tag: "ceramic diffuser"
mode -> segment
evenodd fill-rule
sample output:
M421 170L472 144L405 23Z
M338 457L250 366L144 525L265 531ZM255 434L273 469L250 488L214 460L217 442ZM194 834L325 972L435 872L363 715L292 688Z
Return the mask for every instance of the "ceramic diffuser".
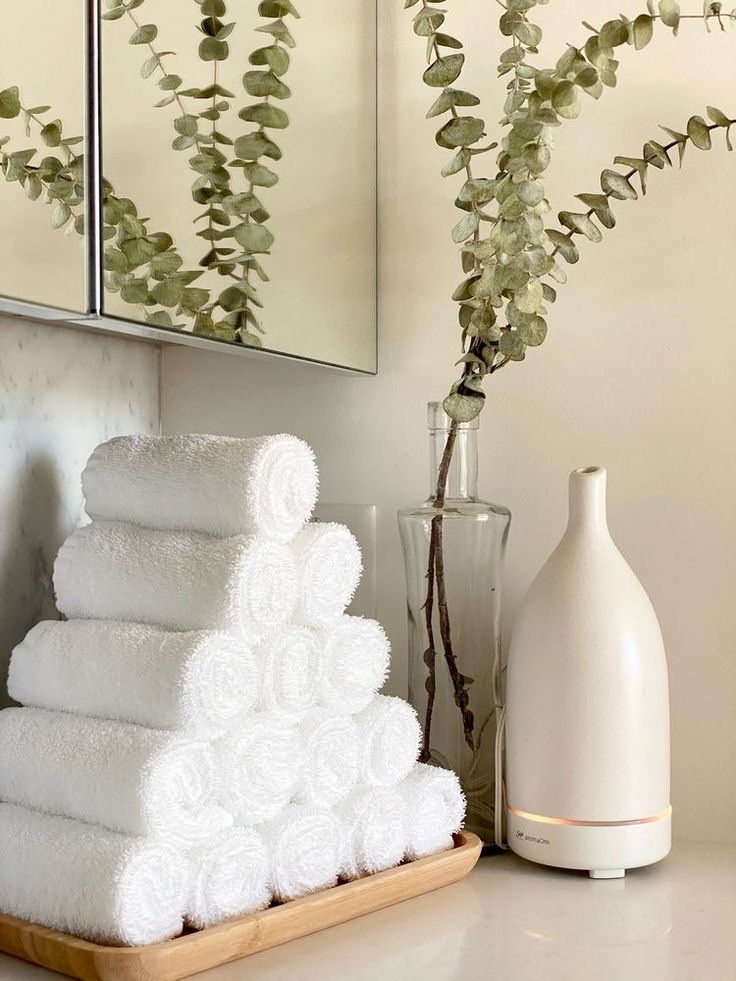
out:
M562 540L533 583L520 609L510 645L507 694L507 812L509 845L518 855L541 864L588 871L593 878L622 877L626 869L650 864L663 858L671 848L668 675L662 636L649 597L612 540L606 523L606 470L590 466L570 474L568 526Z

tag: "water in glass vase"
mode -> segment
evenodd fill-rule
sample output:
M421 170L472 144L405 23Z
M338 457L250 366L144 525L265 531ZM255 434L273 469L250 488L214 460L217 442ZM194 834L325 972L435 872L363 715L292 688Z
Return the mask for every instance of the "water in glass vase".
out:
M424 729L421 760L456 770L468 800L466 828L479 835L486 844L494 843L494 753L497 719L501 704L501 664L500 615L502 567L511 516L507 508L480 500L477 491L478 458L477 447L478 419L454 426L439 403L428 403L430 446L430 495L424 503L399 511L399 523L405 563L409 625L409 699L419 714Z

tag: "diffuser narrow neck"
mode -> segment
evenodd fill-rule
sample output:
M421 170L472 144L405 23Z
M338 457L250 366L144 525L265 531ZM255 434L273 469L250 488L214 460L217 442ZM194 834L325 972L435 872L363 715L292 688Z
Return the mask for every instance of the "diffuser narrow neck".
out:
M569 508L568 531L573 533L579 531L596 534L607 534L606 499L606 470L602 467L595 466L578 469L572 472L569 479Z

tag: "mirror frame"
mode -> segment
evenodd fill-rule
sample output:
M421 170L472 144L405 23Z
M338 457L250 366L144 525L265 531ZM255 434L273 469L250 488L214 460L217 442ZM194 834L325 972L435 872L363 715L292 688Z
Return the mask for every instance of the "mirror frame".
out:
M85 19L85 223L87 229L95 229L93 234L85 233L84 248L86 312L82 313L0 295L0 314L26 319L45 321L109 336L126 337L164 346L183 346L217 353L268 360L282 359L321 366L352 374L377 375L379 366L377 289L378 283L378 78L377 50L378 28L378 0L373 0L375 6L374 97L374 156L373 163L374 183L373 314L375 357L373 369L358 368L272 349L252 347L234 342L213 339L170 328L151 325L104 313L104 289L102 221L102 123L101 48L102 0L86 0Z

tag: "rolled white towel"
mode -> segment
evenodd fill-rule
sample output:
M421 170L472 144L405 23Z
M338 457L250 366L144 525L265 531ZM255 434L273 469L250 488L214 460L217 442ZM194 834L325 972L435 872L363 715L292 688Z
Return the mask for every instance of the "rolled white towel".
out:
M331 811L291 803L278 818L264 826L262 830L271 856L271 873L274 898L283 902L336 885L344 852L344 830L338 817Z
M257 831L247 828L229 828L190 852L192 886L185 917L187 924L200 930L232 917L245 915L266 908L271 902L270 860L264 839Z
M119 523L95 522L74 532L61 547L55 563L54 578L58 609L68 617L138 621L180 631L206 629L223 630L256 642L271 628L288 620L294 608L297 578L294 562L288 546L259 539L240 537L219 539L203 535L157 531Z
M221 735L237 716L253 707L259 694L259 669L251 647L244 641L237 641L222 632L206 631L172 632L145 625L121 621L75 620L40 622L13 651L8 678L8 694L22 704L139 724L153 728L179 730L209 738Z
M236 824L249 826L261 823L275 817L283 810L291 799L301 778L303 753L301 740L293 728L285 724L282 718L271 713L255 713L243 718L234 729L214 744L219 770L219 798L223 806L233 817Z
M181 840L200 839L232 823L230 816L213 802L216 790L216 766L209 744L180 735L114 721L101 720L35 708L9 708L0 712L0 799L46 812L79 819L128 834L165 836Z
M301 440L288 434L244 439L195 434L166 437L119 436L95 448L81 477L88 515L94 519L119 520L157 529L197 531L220 536L257 535L285 543L294 537L311 514L316 501L318 478L313 451Z
M331 807L348 795L358 779L358 732L355 724L350 717L336 714L324 708L314 708L298 727L298 734L302 745L303 761L298 797L301 802L323 808Z
M418 756L421 738L421 730L415 710L405 701L397 697L377 695L368 707L355 716L358 733L360 779L369 786L391 786L403 779L410 771Z
M316 691L317 656L318 652L316 641L311 631L297 625L288 625L278 628L256 647L255 655L261 674L261 692L258 706L260 710L274 712L287 719L298 719L314 704Z
M426 764L418 763L409 775L397 788L406 803L408 840L407 849L407 858L413 860L454 847L452 835L461 829L465 814L465 798L456 774L449 770Z
M346 834L345 851L341 873L342 878L353 879L394 867L403 861L407 846L407 829L406 806L400 793L394 788L361 788L355 790L347 799L337 806L336 811L343 823Z
M305 526L292 545L299 573L298 599L295 617L308 626L325 626L337 619L343 613L350 602L359 583L362 571L362 561L359 547L353 535L345 526L334 523L313 523Z
M367 707L384 682L388 672L390 657L390 643L381 625L374 620L344 615L332 624L318 632L317 641L319 649L318 670L318 702L338 712L353 714Z
M0 803L0 912L99 943L136 946L160 942L179 935L183 926L182 917L188 889L188 867L177 850L166 842L120 834L78 821L45 814L6 803Z

